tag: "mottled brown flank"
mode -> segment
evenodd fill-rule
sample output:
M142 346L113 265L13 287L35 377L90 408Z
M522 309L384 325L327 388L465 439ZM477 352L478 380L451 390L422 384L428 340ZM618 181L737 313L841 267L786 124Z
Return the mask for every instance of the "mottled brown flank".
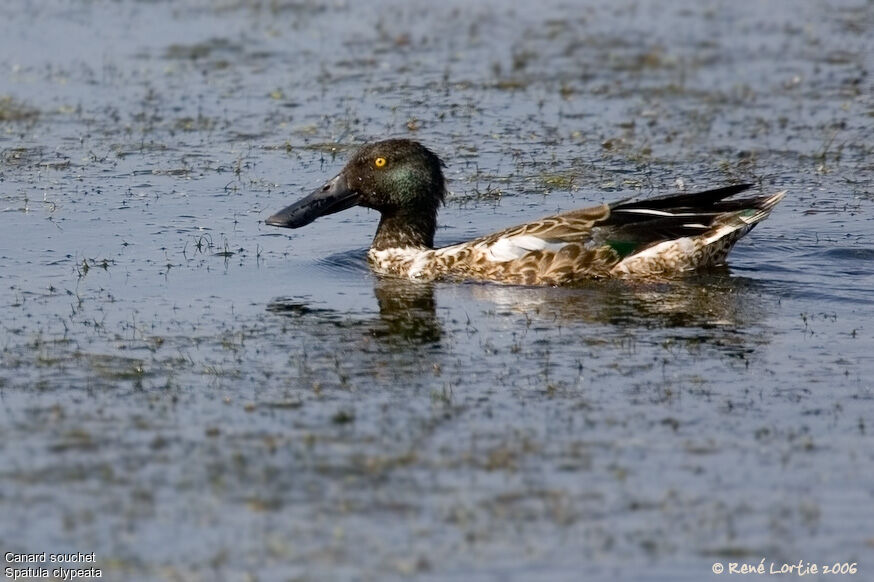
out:
M585 249L581 243L570 243L558 251L540 250L531 251L520 259L497 262L488 259L485 250L474 248L468 248L457 254L450 254L434 257L424 278L446 278L460 280L487 280L512 284L535 285L565 285L579 280L609 276L610 268L618 262L619 257L611 248Z

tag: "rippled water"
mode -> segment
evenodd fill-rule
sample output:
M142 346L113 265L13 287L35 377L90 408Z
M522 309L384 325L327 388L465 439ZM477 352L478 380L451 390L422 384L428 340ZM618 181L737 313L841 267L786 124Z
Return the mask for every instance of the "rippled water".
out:
M874 319L872 13L870 2L539 2L535 6L497 2L115 2L72 0L0 6L0 342L0 545L4 552L90 552L110 580L373 580L408 576L438 580L707 580L714 562L859 562L858 580L871 576L874 456L871 438ZM384 281L369 273L363 257L378 218L367 210L348 211L291 232L265 227L262 219L334 175L357 144L390 135L419 138L445 158L452 193L440 217L439 243L447 244L547 214L637 195L752 180L762 192L790 191L775 213L737 246L727 269L662 284L607 281L569 289Z

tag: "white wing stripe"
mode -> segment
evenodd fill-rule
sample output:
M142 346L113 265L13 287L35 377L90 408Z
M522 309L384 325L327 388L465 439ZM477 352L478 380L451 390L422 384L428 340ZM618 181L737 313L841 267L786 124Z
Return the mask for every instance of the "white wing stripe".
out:
M615 213L630 213L645 214L659 216L677 217L688 216L693 216L710 215L707 213L696 212L688 213L674 213L650 209L640 208L628 208L626 209L617 209L612 211Z
M496 262L504 262L518 259L532 251L541 250L546 250L557 251L566 245L566 242L549 242L536 236L530 235L520 235L516 236L499 238L495 243L483 249L488 260Z

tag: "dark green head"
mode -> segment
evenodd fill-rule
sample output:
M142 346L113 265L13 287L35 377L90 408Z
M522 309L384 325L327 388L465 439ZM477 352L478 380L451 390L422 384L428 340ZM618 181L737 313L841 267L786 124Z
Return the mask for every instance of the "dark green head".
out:
M319 217L341 211L356 205L374 209L381 213L381 221L373 246L378 249L393 246L433 246L433 235L436 228L436 213L445 196L445 184L441 160L432 152L418 142L402 139L393 139L363 145L352 157L340 173L308 196L268 218L265 224L295 229L304 226Z

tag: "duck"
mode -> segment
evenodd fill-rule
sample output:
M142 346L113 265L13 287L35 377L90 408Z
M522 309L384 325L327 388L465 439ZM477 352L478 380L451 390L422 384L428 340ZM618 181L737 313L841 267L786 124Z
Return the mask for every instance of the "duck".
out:
M751 188L753 184L736 184L699 192L664 195L641 200L625 199L616 202L552 215L457 244L434 249L438 210L447 197L443 160L417 140L390 139L363 144L351 157L339 173L310 194L267 218L266 225L294 229L304 227L318 218L360 206L378 211L381 217L366 259L375 273L417 281L476 281L518 285L541 285L562 286L595 279L636 278L646 279L675 277L724 264L729 252L737 241L768 216L787 191L767 195L733 198Z

